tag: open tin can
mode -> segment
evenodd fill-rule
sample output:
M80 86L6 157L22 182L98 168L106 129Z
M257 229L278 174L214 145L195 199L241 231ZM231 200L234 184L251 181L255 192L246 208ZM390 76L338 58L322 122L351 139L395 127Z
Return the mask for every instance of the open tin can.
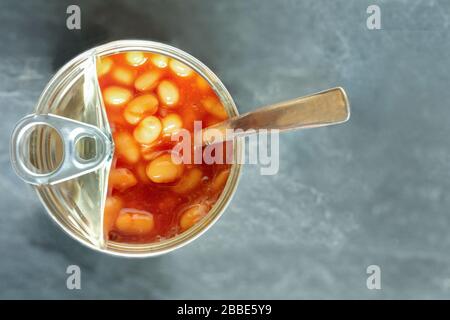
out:
M91 49L77 56L61 68L50 81L43 92L32 115L28 115L17 124L11 139L11 161L16 173L26 182L33 186L47 211L54 221L73 238L93 249L113 255L129 257L144 257L155 256L172 251L194 240L209 228L224 212L236 189L241 169L241 144L239 140L233 141L233 159L229 176L223 191L217 201L202 220L186 231L171 238L151 243L123 243L105 239L103 224L105 203L107 194L108 178L114 153L114 145L97 78L96 68L97 58L117 53L132 51L138 51L162 54L180 61L194 70L208 82L218 97L230 117L238 115L238 111L230 94L216 75L208 68L194 57L178 49L161 43L138 40L122 40L105 44Z

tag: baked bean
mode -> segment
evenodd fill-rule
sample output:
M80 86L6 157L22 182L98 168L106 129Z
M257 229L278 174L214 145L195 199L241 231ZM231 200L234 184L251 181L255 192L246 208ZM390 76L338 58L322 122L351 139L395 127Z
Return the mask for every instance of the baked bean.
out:
M119 158L123 159L128 163L133 164L138 162L140 157L139 147L137 143L131 134L125 131L121 131L113 134L115 145L115 152Z
M148 116L142 120L134 130L133 135L136 140L137 141L142 144L150 144L158 138L161 133L162 129L161 121L157 117L153 116Z
M133 173L130 170L126 168L117 168L111 170L109 176L109 185L114 189L116 189L122 192L123 191L127 189L136 185L137 184L137 180Z
M102 58L98 58L96 62L96 69L98 77L101 77L107 74L111 69L113 65L113 61L112 58L108 57L100 57Z
M117 196L108 196L105 202L104 216L104 220L103 224L105 233L109 232L114 226L116 220L118 215L123 206L123 202L122 199Z
M144 73L137 78L134 83L134 87L139 91L148 91L154 89L158 83L158 79L159 80L161 76L161 72L158 70L152 70Z
M115 81L122 85L129 86L131 86L134 82L135 76L135 72L132 70L128 68L121 67L117 67L112 70L112 76Z
M196 78L196 83L199 89L205 91L211 88L209 84L202 76L198 75Z
M153 64L157 67L160 68L166 68L168 65L169 58L167 56L159 54L153 54L150 59Z
M190 169L182 176L180 180L172 189L175 192L181 194L187 193L193 190L200 184L203 174L201 169L195 168L191 168L193 169Z
M136 52L132 51L134 52L128 52L125 54L125 58L128 64L132 66L139 66L143 64L147 61L147 57L145 56L143 52Z
M216 192L222 190L226 183L227 182L230 171L229 170L226 170L219 172L213 180L211 184L211 188L213 192Z
M125 235L132 236L141 236L152 232L155 224L153 215L149 212L146 211L128 208L120 209L120 212L115 223L117 230Z
M189 67L183 63L175 59L170 59L169 66L172 71L177 75L181 77L187 77L193 74L193 70Z
M163 104L169 107L174 106L178 103L179 99L179 91L176 85L172 82L167 80L162 80L159 85L157 89L159 98Z
M206 209L204 206L200 205L196 205L188 209L184 212L183 213L180 218L179 224L181 231L184 231L190 228L203 218L206 214Z
M137 97L130 101L126 107L124 111L123 115L126 121L131 124L136 125L142 119L144 115L152 115L156 113L158 108L158 99L152 94L146 94Z
M169 183L174 181L178 179L182 175L183 169L183 164L176 164L172 161L171 154L165 154L160 156L149 163L146 169L146 173L150 180L156 183Z
M106 88L103 91L103 98L106 105L109 106L119 107L122 106L132 99L132 92L128 89L117 86L111 86Z
M172 113L170 114L169 114L161 120L162 124L163 130L162 129L164 135L172 135L172 134L177 132L178 130L182 128L183 124L181 117L178 114Z
M225 109L218 99L215 97L209 97L207 98L206 98L201 101L202 105L207 112L216 117L222 120L229 118Z

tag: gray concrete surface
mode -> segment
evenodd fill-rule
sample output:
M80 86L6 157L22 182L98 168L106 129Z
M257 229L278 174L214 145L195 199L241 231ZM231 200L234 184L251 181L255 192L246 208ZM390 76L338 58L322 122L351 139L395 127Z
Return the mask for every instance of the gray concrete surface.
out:
M287 0L273 1L247 0L91 1L17 1L1 0L0 5L0 99L2 124L0 132L0 298L320 298L450 298L450 79L449 2L406 0ZM129 260L105 256L83 247L68 237L48 218L33 191L14 175L9 164L9 136L15 122L31 110L50 76L70 58L95 44L122 38L154 39L171 44L193 54L213 69L229 88L241 112L269 103L340 85L347 89L353 108L352 120L346 125L285 134L281 138L281 167L278 176L260 176L258 167L246 166L236 196L223 218L200 239L179 251L155 259ZM82 31L68 31L65 26L67 4L79 3L82 11ZM382 31L369 31L366 27L366 7L375 2L382 11ZM78 264L82 271L82 291L66 290L66 266ZM378 264L382 271L382 290L369 291L366 287L366 266Z

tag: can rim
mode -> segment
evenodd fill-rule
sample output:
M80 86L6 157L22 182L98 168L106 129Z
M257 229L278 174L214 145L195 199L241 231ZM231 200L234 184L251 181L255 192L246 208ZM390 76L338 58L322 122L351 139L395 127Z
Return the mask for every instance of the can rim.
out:
M226 184L219 198L205 217L198 223L188 230L171 238L157 242L142 244L121 243L112 241L108 241L103 249L76 234L55 215L43 197L39 187L35 188L41 202L44 206L49 216L70 236L84 245L94 250L115 256L126 257L141 257L139 258L158 256L180 248L192 242L206 232L224 213L236 191L241 174L242 144L241 140L235 140L233 146L233 163L231 167L231 171ZM193 69L209 83L222 102L230 116L235 116L239 114L236 106L232 97L222 82L207 66L191 55L179 49L163 43L145 40L118 40L94 47L76 56L59 69L47 84L38 101L35 110L39 108L58 83L59 79L70 70L77 67L87 59L93 56L100 56L129 51L143 51L163 54L181 61Z

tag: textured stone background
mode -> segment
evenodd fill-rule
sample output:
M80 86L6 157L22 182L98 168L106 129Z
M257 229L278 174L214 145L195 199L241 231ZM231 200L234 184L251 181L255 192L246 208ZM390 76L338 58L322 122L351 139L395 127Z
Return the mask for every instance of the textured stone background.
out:
M450 298L450 142L450 80L449 1L314 0L126 1L17 1L1 0L0 5L0 97L2 124L0 132L0 298ZM216 72L231 92L241 112L269 103L340 85L347 89L352 105L352 119L347 125L285 134L281 136L281 169L277 176L260 176L258 167L246 166L236 197L221 220L197 241L174 253L154 259L130 260L111 257L91 251L68 237L48 218L33 191L18 179L10 168L8 152L9 136L15 122L33 108L41 91L53 73L70 58L95 44L123 38L155 39L179 47L199 58ZM77 263L82 268L82 290L75 292L65 289L66 266ZM82 31L68 31L65 26L67 4L80 4L82 11ZM382 31L369 31L366 27L366 7L373 2L382 6ZM371 291L366 288L366 266L377 263L382 269L382 291Z

